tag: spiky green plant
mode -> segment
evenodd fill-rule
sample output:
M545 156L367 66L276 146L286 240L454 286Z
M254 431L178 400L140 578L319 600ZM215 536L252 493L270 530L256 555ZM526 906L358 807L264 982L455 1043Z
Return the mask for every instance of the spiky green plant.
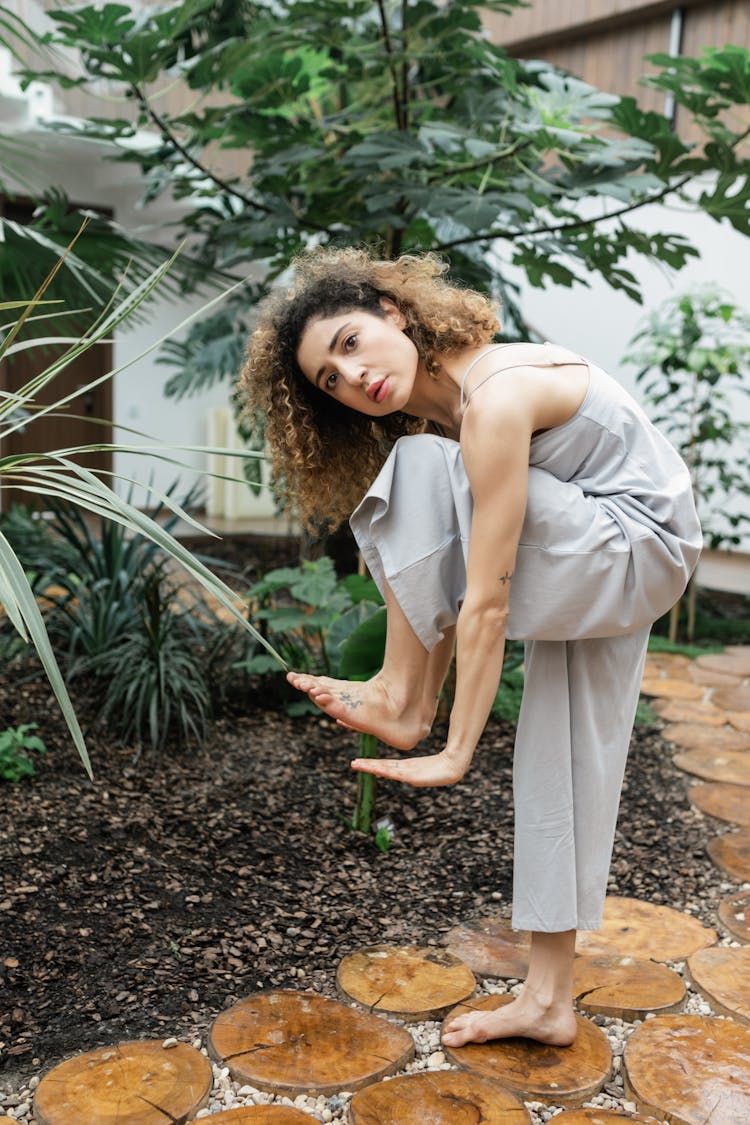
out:
M146 537L168 556L177 561L246 627L259 643L285 668L284 661L244 616L230 588L203 565L158 522L115 493L108 483L76 461L77 455L104 450L146 454L179 464L174 452L161 447L103 444L67 448L38 454L0 455L0 487L64 502L110 520ZM54 343L64 345L63 353L51 360L41 339L19 340L19 332L28 319L56 314L40 310L50 285L62 263L62 258L31 299L0 302L0 313L21 312L15 319L0 327L0 361L22 351L39 359L39 372L15 393L0 392L0 448L21 426L32 429L39 418L60 413L76 396L86 393L124 368L114 368L85 386L40 407L39 396L73 360L99 342L109 339L118 326L147 301L169 269L170 261L156 268L130 289L121 284L104 310L81 337L54 337ZM50 642L32 586L8 538L0 530L0 602L10 622L24 640L34 644L86 770L92 776L92 768L78 720ZM205 530L174 500L150 486L151 495L199 531ZM165 337L148 346L138 359L161 345ZM208 302L215 306L231 289ZM182 330L192 317L174 329ZM81 232L70 242L71 249Z

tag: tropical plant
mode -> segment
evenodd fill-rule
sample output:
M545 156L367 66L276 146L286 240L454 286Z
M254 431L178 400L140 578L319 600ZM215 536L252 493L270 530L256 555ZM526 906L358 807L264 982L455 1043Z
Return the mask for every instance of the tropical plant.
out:
M750 162L745 144L750 130L730 113L750 98L750 54L739 46L707 51L698 59L653 56L648 84L671 94L683 118L699 125L705 143L686 144L663 115L642 111L635 100L601 92L545 62L514 59L482 33L482 12L511 13L523 0L333 0L174 0L156 7L118 3L48 6L50 31L42 40L19 22L0 23L0 36L26 62L22 82L40 81L92 91L101 106L104 87L115 113L76 122L50 121L48 127L111 143L114 160L136 165L144 177L143 206L170 192L185 208L181 224L203 268L254 274L255 284L237 292L213 318L201 320L165 354L178 367L168 389L177 397L234 373L253 300L286 269L292 255L316 241L373 245L385 255L428 249L449 255L455 276L504 298L507 335L522 331L509 266L513 265L535 285L588 283L594 274L640 300L629 259L638 254L679 268L695 251L682 236L638 228L637 210L670 197L750 234ZM182 84L186 107L170 112L161 94ZM233 172L222 171L222 153L228 153ZM80 61L80 71L70 71L71 51ZM25 256L15 254L16 271L25 269ZM34 238L34 227L13 236Z
M45 743L37 736L29 732L38 729L37 723L28 723L0 731L0 780L15 782L35 774L34 762L28 756L28 752L46 753Z
M283 666L283 660L244 617L230 589L155 520L118 495L95 474L78 463L75 457L92 449L124 449L174 461L175 455L163 449L144 446L98 446L70 448L36 454L0 455L0 489L8 487L40 497L66 502L108 519L149 540L165 554L181 563L187 571L228 609ZM81 390L63 396L41 408L35 400L45 388L54 389L55 376L84 351L108 336L148 299L169 267L166 263L124 293L118 292L82 337L55 338L66 347L62 354L51 360L38 341L17 339L22 326L39 312L48 284L46 280L31 300L1 303L0 312L20 311L20 316L0 328L0 359L21 351L39 358L39 373L14 393L3 392L0 396L0 444L22 425L31 428L37 418L62 411ZM85 767L91 775L91 766L79 725L48 636L37 599L23 567L6 536L0 530L0 602L9 621L23 639L32 642L42 662ZM150 487L149 492L171 510L199 530L203 530L190 515L170 498ZM112 370L84 388L82 392L117 373ZM143 355L160 345L157 340Z
M742 545L750 516L737 502L750 495L750 457L748 453L749 424L737 409L741 396L750 395L747 377L750 366L750 317L736 305L732 297L715 287L705 287L671 297L652 312L631 342L627 360L639 367L636 377L651 408L654 422L663 428L685 460L688 467L706 544L712 549ZM695 633L695 585L692 581L685 596L688 608L687 635L691 641ZM672 610L669 639L676 640L681 603Z

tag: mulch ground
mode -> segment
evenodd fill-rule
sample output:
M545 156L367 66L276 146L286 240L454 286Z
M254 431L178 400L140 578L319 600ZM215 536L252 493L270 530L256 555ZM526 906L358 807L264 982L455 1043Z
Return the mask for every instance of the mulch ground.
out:
M354 804L356 779L346 764L356 751L356 739L317 715L294 720L255 701L233 706L217 721L206 748L135 762L130 748L115 748L94 731L88 738L96 781L87 781L44 681L16 684L0 685L0 728L35 720L48 747L34 780L0 784L0 1086L9 1089L41 1067L96 1046L134 1038L204 1034L220 1010L261 988L306 988L332 996L340 957L363 945L395 940L438 943L457 921L510 909L512 851L512 728L491 720L470 775L450 790L411 790L382 782L378 811L394 821L394 844L386 854L345 824ZM655 727L640 727L634 735L618 830L609 891L694 912L712 926L722 880L705 854L706 822L686 802L687 778L676 771Z

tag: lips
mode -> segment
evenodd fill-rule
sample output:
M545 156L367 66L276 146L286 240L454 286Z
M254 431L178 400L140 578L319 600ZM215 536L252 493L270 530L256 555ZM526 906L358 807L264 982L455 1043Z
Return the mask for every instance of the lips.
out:
M382 402L388 393L388 388L389 380L387 376L385 379L374 382L367 390L367 394L370 399L376 403Z

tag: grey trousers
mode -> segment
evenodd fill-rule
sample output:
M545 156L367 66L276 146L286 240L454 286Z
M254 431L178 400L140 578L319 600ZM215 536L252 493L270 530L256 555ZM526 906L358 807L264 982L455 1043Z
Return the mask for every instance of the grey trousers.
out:
M587 496L573 483L563 483L544 470L530 468L528 503L511 592L508 636L525 640L525 687L515 743L513 777L515 814L513 928L547 932L600 927L622 783L651 624L679 598L697 559L695 528L654 531L652 521L639 522L626 505ZM351 518L352 529L370 570L382 591L387 582L419 639L429 651L442 638L441 630L455 623L466 586L466 562L472 510L471 494L457 443L431 435L417 435L399 440L378 478Z

